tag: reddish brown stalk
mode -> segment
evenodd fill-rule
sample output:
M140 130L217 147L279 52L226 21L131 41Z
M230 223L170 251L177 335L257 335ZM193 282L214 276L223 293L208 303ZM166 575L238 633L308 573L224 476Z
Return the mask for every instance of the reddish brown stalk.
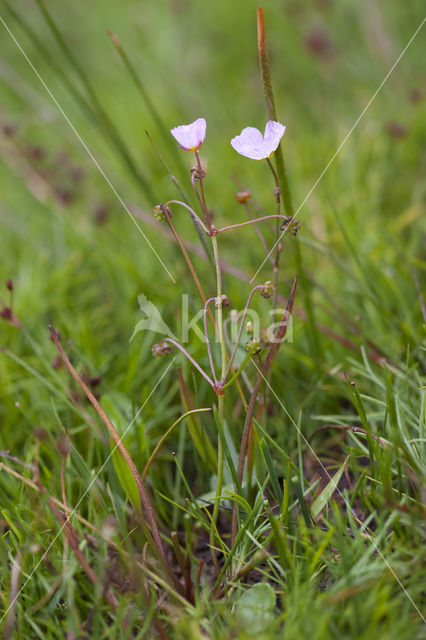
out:
M206 203L204 191L203 178L203 170L200 159L198 151L195 151L195 155L197 163L198 175L198 180L200 187L200 191L201 207L203 211L205 218L205 222L209 230L211 228L211 224L210 215ZM194 180L194 188L197 194L196 184ZM195 173L193 173L193 177L195 178Z
M246 451L252 426L252 420L258 394L261 386L271 367L286 334L289 322L289 317L292 312L297 286L298 277L296 274L292 287L285 311L275 335L274 342L270 347L255 384L250 399L246 415L241 442L237 473L240 484L242 482ZM231 539L231 546L233 545L237 532L237 505L234 501L232 518Z
M276 110L273 92L270 67L269 59L266 41L266 30L263 10L260 6L257 10L258 55L262 78L268 118L275 121L277 120ZM275 152L275 160L278 174L280 181L283 198L284 207L287 215L293 216L293 207L284 162L281 146L280 144Z
M153 507L140 475L127 449L111 421L93 394L78 374L72 365L62 347L60 341L58 334L54 328L50 325L51 338L57 349L66 367L78 384L89 400L103 422L115 444L129 468L136 483L141 501L142 511L146 518L149 528L149 530L144 520L142 522L145 534L155 553L159 555L163 562L164 568L166 572L176 588L181 592L181 586L175 575L169 568L167 554L163 543Z

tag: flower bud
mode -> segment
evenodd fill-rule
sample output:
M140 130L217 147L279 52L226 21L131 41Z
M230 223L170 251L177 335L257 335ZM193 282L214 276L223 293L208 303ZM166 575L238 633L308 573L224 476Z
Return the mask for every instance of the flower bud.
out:
M6 284L7 289L11 292L13 291L13 283L11 279L7 279Z
M250 321L249 320L246 324L246 331L249 335L253 335L254 329L253 323Z
M221 308L225 308L230 306L230 302L228 297L226 295L222 295L221 300ZM218 301L216 298L215 305L216 310L218 307Z
M261 347L260 343L258 339L254 337L253 337L246 343L245 348L246 350L251 356L256 355L261 351Z
M171 354L172 351L171 346L166 340L163 340L158 343L154 344L152 348L152 355L155 357L165 357Z
M244 205L251 196L251 192L248 190L244 190L246 191L239 192L236 194L236 198L239 203Z
M265 298L269 298L273 295L275 288L275 287L272 281L266 281L265 283L260 290L260 294Z

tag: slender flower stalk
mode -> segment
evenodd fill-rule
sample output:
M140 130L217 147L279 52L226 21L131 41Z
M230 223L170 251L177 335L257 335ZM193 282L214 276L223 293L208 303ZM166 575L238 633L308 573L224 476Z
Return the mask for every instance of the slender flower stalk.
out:
M185 246L172 221L167 206L159 205L163 214L174 237L180 248L186 262L189 270L193 279L203 303L205 302L206 298L205 294L198 277L192 262L187 251Z
M211 237L216 270L217 288L217 294L218 330L221 353L221 380L223 380L226 370L226 358L227 356L223 325L222 300L222 277L216 236ZM212 557L216 568L218 571L218 565L214 546L215 530L220 508L220 498L222 493L223 481L224 453L222 441L219 436L218 442L217 477L216 491L212 517L212 525L210 531L210 543L212 550ZM221 424L224 424L224 396L223 392L218 397L218 418Z
M187 352L185 348L172 338L166 337L168 338L164 338L162 342L166 342L172 344L185 355L185 356L193 365L212 387L215 390L215 384L191 355Z
M208 234L208 230L201 219L191 207L187 204L178 200L170 200L166 202L164 206L168 206L171 204L177 204L183 207L188 210L192 217L200 226L205 233Z
M205 218L205 220L209 228L211 227L210 215L206 203L204 190L203 175L203 167L202 167L199 155L198 150L195 150L195 155L197 163L198 180L200 187L200 201L201 205ZM195 189L195 177L196 179L195 173L193 173L194 183L193 182Z
M257 290L262 289L263 285L258 285L253 288L248 297L245 308L243 312L242 318L240 324L238 334L235 343L233 351L231 355L224 375L221 381L222 385L225 382L228 375L237 351L240 339L243 331L244 323L248 310L249 306L254 295Z
M208 307L211 302L216 301L216 298L213 297L208 299L205 303L204 308L204 330L208 355L209 359L210 367L212 372L213 378L215 385L217 385L217 380L215 372L213 360L211 350L210 340L209 340L207 324L207 315Z

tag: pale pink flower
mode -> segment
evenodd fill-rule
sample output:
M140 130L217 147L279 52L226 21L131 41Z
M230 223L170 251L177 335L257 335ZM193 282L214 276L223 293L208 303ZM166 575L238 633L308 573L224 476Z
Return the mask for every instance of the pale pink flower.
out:
M244 128L239 136L234 137L231 141L232 147L240 154L252 159L261 160L270 157L277 148L285 131L285 126L278 122L271 120L267 122L264 135L256 128L252 127L248 127Z
M203 118L199 118L190 124L178 126L172 129L171 128L171 133L178 142L182 148L188 151L197 151L201 146L206 134L206 120Z

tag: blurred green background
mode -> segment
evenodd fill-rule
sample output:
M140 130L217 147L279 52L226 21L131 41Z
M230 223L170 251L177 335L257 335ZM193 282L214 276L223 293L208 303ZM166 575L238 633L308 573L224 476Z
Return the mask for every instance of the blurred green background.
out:
M193 202L189 177L192 157L178 148L168 129L205 116L208 130L200 155L207 167L206 198L219 226L245 220L245 212L235 199L236 191L249 188L260 211L273 213L273 184L266 165L238 156L228 142L247 125L263 128L267 119L257 57L256 2L249 0L202 2L196 0L45 2L56 27L49 26L36 2L21 0L0 4L0 125L0 297L8 305L7 277L14 282L13 310L26 331L0 322L1 429L0 446L30 463L35 456L34 429L41 426L50 434L42 454L44 480L54 491L58 462L56 442L64 426L73 436L73 444L85 460L87 474L104 462L106 449L88 431L84 416L69 405L67 376L55 367L55 349L49 340L47 324L54 323L79 369L102 378L98 391L125 426L149 394L166 366L150 357L155 334L139 335L129 344L135 323L141 318L136 296L142 292L157 305L167 323L179 335L181 294L190 293L190 311L196 314L200 305L182 256L164 227L157 227L150 213L153 205L178 196L156 148ZM386 402L394 393L403 400L404 437L423 442L424 434L415 420L426 412L418 391L424 380L424 321L421 293L425 280L426 113L425 26L419 32L317 185L319 178L425 17L423 0L399 3L382 0L269 0L263 1L278 117L287 127L282 144L295 208L302 227L296 240L286 235L283 244L280 293L286 298L296 271L300 277L292 343L286 343L274 370L273 384L291 417L308 437L323 422L361 423L349 399L343 374L346 370L359 381L373 431L390 438ZM140 468L151 446L182 411L173 366L129 435L129 446ZM254 231L249 228L220 237L221 257L252 278L266 255ZM301 446L290 419L278 410L268 420L268 431L302 469ZM189 474L199 494L211 489L211 471L202 467L187 438L182 447ZM144 233L177 281L174 285L81 143L82 139L121 199L134 212ZM179 438L171 439L153 481L166 494L174 478L170 453ZM234 308L243 308L251 286L228 273L223 281ZM143 100L107 32L117 35L149 98ZM31 521L30 507L21 507L21 493L9 480L2 489L2 498L16 506L22 523ZM174 221L184 239L200 244L185 210L174 208ZM200 407L214 399L178 355ZM208 295L214 295L214 273L205 260L192 256ZM417 529L403 573L409 579L420 540ZM228 406L228 419L238 444L242 417ZM204 347L194 338L189 350L204 364L208 363ZM124 497L110 463L106 474L114 492ZM170 508L158 498L160 515L169 524ZM256 278L256 284L272 278L268 263ZM272 246L274 233L265 228L265 240ZM413 592L419 596L420 586L413 573ZM409 602L402 605L415 626ZM214 435L214 422L202 419ZM375 608L374 594L366 615ZM40 80L54 96L66 119ZM333 457L325 443L323 455Z

